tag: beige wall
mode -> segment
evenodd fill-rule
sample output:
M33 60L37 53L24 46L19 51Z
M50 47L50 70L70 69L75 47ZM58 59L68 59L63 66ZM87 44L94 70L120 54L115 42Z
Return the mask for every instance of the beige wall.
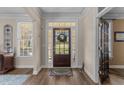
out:
M13 47L15 47L15 50L17 48L16 39L17 34L16 36L17 32L17 24L16 19L0 19L0 51L4 51L3 50L4 45L3 47L4 41L3 42L4 37L4 32L3 34L4 29L4 25L9 24L13 27ZM32 57L15 57L15 66L18 67L23 67L21 68L30 67L28 68L33 67L33 64Z
M81 52L83 54L82 49L83 51L81 44L82 43L78 43L78 39L80 39L80 41L84 40L82 38L82 32L83 34L82 29L80 32L79 30L82 26L79 27L79 23L78 25L79 22L78 17L71 17L71 15L68 19L68 17L63 17L63 15L59 14L62 16L56 17L45 17L46 21L45 19L46 23L46 27L45 31L46 33L44 34L48 34L48 30L52 31L55 26L54 26L52 27L48 26L48 23L51 22L74 22L77 24L74 26L69 26L67 27L71 28L72 33L71 33L72 35L74 30L75 34L75 40L76 40L75 44L75 49L76 49L74 54L73 47L74 47L71 43L72 50L71 51L71 67L76 68L81 68L82 67L81 64L82 66L81 62L83 61L82 58L83 56L82 57ZM47 48L44 48L47 50L45 51L46 53L45 57L46 56L45 66L43 63L44 67L53 67L53 59L50 63L47 59L48 55L47 51L48 52ZM46 45L44 46L48 47L47 40L48 37L44 37L46 38ZM62 27L60 26L56 26L57 27ZM73 43L73 40L70 42ZM75 61L74 59L75 56ZM80 46L80 50L79 48ZM53 54L52 55L53 57Z
M12 19L7 19L9 20L4 19L0 19L0 49L2 52L4 45L3 47L4 41L3 42L4 34L4 27L6 24L10 24L13 28L14 34L13 35L14 37L15 35L14 36L16 29L16 20ZM14 44L15 46L15 42L13 42ZM13 40L14 40L14 39L13 38Z
M33 54L33 60L34 64L33 62L34 66L34 71L35 71L37 72L33 72L37 74L40 69L41 65L41 57L40 59L41 55L41 50L40 52L41 47L40 36L41 38L40 34L41 36L40 31L40 23L36 21L35 23L34 21L34 28L35 30L33 34L34 36L33 42L34 40L33 48L34 46L33 52L34 56Z
M84 13L84 15L82 15L82 22L80 24L82 25L82 29L83 33L82 33L84 38L84 42L80 41L78 41L82 44L83 44L82 50L84 47L84 50L82 52L84 51L84 54L81 56L84 56L84 67L85 71L94 82L98 82L98 62L96 58L97 53L96 46L97 45L96 40L97 34L96 25L97 23L96 18L97 12L97 8L85 8Z
M34 70L33 68L33 74L38 74L41 69L42 69L42 65L44 61L45 57L44 59L45 52L44 54L44 46L43 48L44 44L44 38L43 37L45 36L43 28L44 21L43 18L42 13L39 9L38 7L32 7L28 8L30 7L25 7L25 9L32 19L33 21L34 26L33 37L33 56L32 63L33 61L33 66Z
M83 28L84 28L82 25L84 20L83 17L80 17L79 20L79 25L78 38L78 42L79 40L78 45L78 61L82 63L80 64L84 64L84 32Z
M43 18L42 21L42 28L43 26L41 33L41 54L42 64L41 62L42 66L43 68L46 64L46 40L45 42L46 38L45 40L46 36L45 30L46 31L45 18Z
M24 8L30 17L29 19L25 18L21 18L21 19L19 18L18 20L23 20L24 22L24 19L31 20L32 18L33 22L33 29L34 27L33 32L33 56L31 57L15 57L15 63L16 67L25 68L33 68L34 70L33 69L33 74L38 74L38 72L39 72L41 68L41 64L42 64L45 58L44 59L44 55L45 55L43 51L44 51L44 47L43 49L44 43L43 44L44 40L43 38L45 35L43 31L43 19L41 15L43 15L39 12L38 8L33 7L31 8L26 7L28 8ZM16 40L17 28L17 23L16 19L9 17L11 18L0 19L0 32L1 30L0 35L0 49L2 52L3 48L3 27L5 24L9 24L13 26L14 32L14 47L17 48Z
M124 65L124 42L114 42L114 40L113 40L113 60L112 60L111 65ZM115 20L113 21L113 32L124 32L124 20ZM113 37L114 37L114 33L113 33ZM114 38L113 38L114 39Z

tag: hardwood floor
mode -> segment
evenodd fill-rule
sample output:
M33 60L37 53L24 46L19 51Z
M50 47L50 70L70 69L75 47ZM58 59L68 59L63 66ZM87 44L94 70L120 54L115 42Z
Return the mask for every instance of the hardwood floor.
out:
M33 73L33 69L29 68L17 68L11 71L7 72L7 74L32 74Z
M73 69L73 76L49 76L48 74L49 70L48 69L44 69L40 71L38 75L32 75L32 76L28 78L29 79L25 81L24 84L25 85L87 85L94 84L85 73L82 73L78 70L80 69Z
M104 81L104 85L124 85L124 69L110 69L110 76L109 74L110 78L105 82Z
M31 75L23 84L26 85L95 85L95 83L93 83L91 79L87 76L87 74L83 72L81 73L79 69L72 69L73 73L73 76L50 76L48 75L49 71L49 69L42 69L39 73L38 75L32 75L33 70L34 69L30 69L24 68L25 69L20 68L22 69L18 68L20 69L16 69L7 73L8 74L27 74ZM124 85L124 69L110 69L110 77L106 82L105 81L103 85Z

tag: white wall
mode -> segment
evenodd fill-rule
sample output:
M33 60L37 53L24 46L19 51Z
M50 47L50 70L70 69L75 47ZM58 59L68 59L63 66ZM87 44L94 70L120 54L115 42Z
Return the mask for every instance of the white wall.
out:
M7 24L11 25L13 28L13 46L16 50L17 46L16 38L17 34L17 20L16 19L8 18L10 19L6 18L7 19L0 18L0 50L3 51L4 43L4 31L3 33L4 29L4 26ZM15 65L17 68L21 68L19 67L24 68L32 68L33 66L33 64L32 57L19 57L15 56Z
M84 42L81 44L83 44L84 52L84 67L85 71L93 81L97 83L98 81L98 68L97 53L97 28L96 24L97 24L96 18L97 12L97 8L85 8L84 13L81 18L80 26L81 25L82 25L83 35L82 35L84 38ZM79 42L81 42L80 40ZM83 52L82 50L81 52ZM81 54L82 56L82 53Z

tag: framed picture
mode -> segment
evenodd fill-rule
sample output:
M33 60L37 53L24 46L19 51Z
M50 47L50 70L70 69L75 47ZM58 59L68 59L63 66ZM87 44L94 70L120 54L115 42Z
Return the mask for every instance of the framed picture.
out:
M114 32L114 41L117 42L124 42L124 32Z

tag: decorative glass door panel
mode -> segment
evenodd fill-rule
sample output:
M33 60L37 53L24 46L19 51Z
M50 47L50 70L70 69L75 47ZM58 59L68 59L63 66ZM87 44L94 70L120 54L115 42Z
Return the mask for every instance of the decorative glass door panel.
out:
M53 63L54 67L69 67L70 65L70 52L71 48L70 43L70 28L54 28L53 31Z
M102 83L108 79L109 77L109 25L107 21L105 20L100 20L99 27L99 75L101 83Z

